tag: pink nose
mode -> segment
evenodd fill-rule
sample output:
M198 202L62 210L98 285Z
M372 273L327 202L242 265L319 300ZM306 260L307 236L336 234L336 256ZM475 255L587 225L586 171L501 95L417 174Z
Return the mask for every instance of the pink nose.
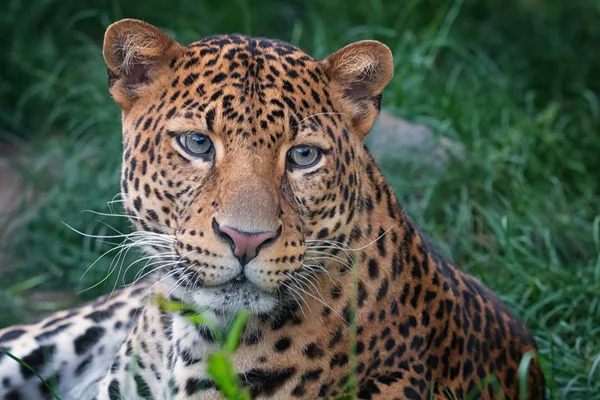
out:
M244 233L225 225L221 225L219 228L219 232L227 236L233 241L234 255L239 259L245 260L247 262L256 256L258 248L267 241L275 237L276 233L271 231L255 233Z

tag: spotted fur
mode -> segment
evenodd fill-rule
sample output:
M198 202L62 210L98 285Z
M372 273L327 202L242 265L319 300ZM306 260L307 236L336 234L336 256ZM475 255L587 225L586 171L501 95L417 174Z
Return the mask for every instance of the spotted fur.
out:
M190 323L182 313L168 312L142 299L142 292L155 293L201 307L225 327L241 308L252 312L239 348L231 358L240 378L255 399L332 398L343 395L356 377L355 397L362 399L461 399L493 374L507 399L518 399L518 368L524 354L537 348L525 326L480 282L455 268L434 250L401 209L396 198L362 143L379 111L382 90L392 77L393 63L389 49L377 41L355 42L319 62L288 43L239 35L217 35L183 47L155 27L136 20L122 20L108 28L104 44L111 93L123 111L123 161L121 186L124 203L135 229L167 240L146 242L145 250L166 262L153 280L139 283L144 290L132 288L79 309L65 311L32 326L11 328L0 332L0 345L33 364L44 378L55 376L63 399L212 399L220 396L206 369L206 357L217 347L210 330ZM0 395L7 399L48 398L33 375L4 356L0 361ZM224 224L245 233L276 232L251 261L235 258L231 244L218 230ZM302 169L291 166L286 154L296 145L315 145L323 154L315 165ZM215 147L209 157L191 156L181 145L181 138L191 134L207 135ZM528 377L528 399L544 399L544 379L537 361L531 362ZM496 399L491 385L484 386L479 398ZM355 340L355 363L351 351L352 336Z

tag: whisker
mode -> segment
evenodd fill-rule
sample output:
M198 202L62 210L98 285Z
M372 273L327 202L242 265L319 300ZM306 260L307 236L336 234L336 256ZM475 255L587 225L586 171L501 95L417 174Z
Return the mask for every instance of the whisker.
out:
M77 233L85 237L93 238L108 239L124 238L140 236L152 236L164 240L168 240L171 242L175 242L176 240L172 235L156 233L157 232L139 231L135 231L127 234L111 235L98 235L88 234L80 231L74 228L65 222L61 221L67 227Z
M327 303L308 292L301 287L296 287L298 290L316 300L323 305L328 308L335 314L339 316L343 320L347 323L350 323L343 316L343 315L329 305Z
M303 122L313 117L327 115L341 115L343 116L344 114L337 112L320 112L322 113L317 113L309 115L310 116L305 117L298 122L297 126L305 125Z
M153 255L141 258L132 262L125 270L123 276L123 283L125 284L124 278L127 274L129 269L136 264L143 261L146 261L145 265L138 271L134 277L134 281L137 281L139 276L142 275L146 268L158 264L163 263L167 263L171 262L174 257L176 257L176 253L172 252L168 252L166 253ZM159 261L152 261L157 259L158 257Z
M133 215L113 213L104 213L88 209L82 211L82 213L90 213L96 215L110 217L117 217L143 221L151 224L160 226L164 228L169 229L174 231L175 228L162 224L157 223L156 221L152 221L148 219Z
M155 272L161 269L167 268L171 268L179 264L176 262L170 262L162 260L151 264L152 265L160 264L162 263L163 264L159 266L154 268L147 272L142 272L143 270L134 277L134 281L131 283L134 284L145 278Z
M119 202L124 202L124 200L116 200L116 198L120 196L122 197L122 193L118 192L112 197L111 201L108 201L107 204L108 209L112 212L114 212L114 211L112 207L113 204Z
M347 263L351 257L345 258L330 253L325 251L319 250L314 250L310 247L308 247L306 251L306 253L313 253L323 255L327 257L328 258L337 260L339 262L343 263Z
M312 311L309 304L308 303L301 295L296 289L294 286L287 282L283 282L283 286L287 289L298 306L304 317L306 318L306 315L302 307L302 305L301 301L305 303L311 313L312 313Z
M372 241L365 245L357 248L351 248L347 245L341 242L329 240L317 239L308 239L304 241L308 244L311 243L329 243L333 245L336 245L338 249L342 250L346 250L350 251L355 252L361 251L370 246L371 246L386 235L393 228L388 228L388 229Z
M143 294L142 297L146 297L149 292L157 285L159 284L165 280L170 278L177 273L177 270L174 270L170 271L158 280L151 285ZM174 283L177 284L180 278ZM163 300L158 304L161 305ZM165 299L167 298L166 296Z
M308 289L309 285L314 289L316 295L320 295L321 298L323 298L321 291L320 291L314 283L314 281L303 274L301 273L296 274L296 276L298 279L302 279L307 285L307 287Z

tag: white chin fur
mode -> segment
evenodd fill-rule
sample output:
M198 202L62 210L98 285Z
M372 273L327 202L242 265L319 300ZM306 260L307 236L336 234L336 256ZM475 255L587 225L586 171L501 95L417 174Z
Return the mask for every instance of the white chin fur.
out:
M257 315L269 313L273 311L277 305L278 301L276 297L270 293L264 292L248 281L242 284L231 283L211 288L197 288L192 291L183 287L179 287L172 292L173 295L185 302L194 304L202 309L228 314L235 314L245 309L252 314ZM172 282L164 281L168 289Z

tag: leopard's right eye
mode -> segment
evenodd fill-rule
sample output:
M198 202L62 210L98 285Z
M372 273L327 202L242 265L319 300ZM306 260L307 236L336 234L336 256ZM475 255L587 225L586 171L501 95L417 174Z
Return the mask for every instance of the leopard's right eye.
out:
M210 138L204 134L194 133L190 133L179 136L178 141L179 144L185 152L194 157L205 158L209 155L214 151L214 147L212 142Z
M288 165L294 168L308 168L313 166L321 159L322 153L320 149L314 146L306 145L300 145L292 148L288 151L287 156Z

